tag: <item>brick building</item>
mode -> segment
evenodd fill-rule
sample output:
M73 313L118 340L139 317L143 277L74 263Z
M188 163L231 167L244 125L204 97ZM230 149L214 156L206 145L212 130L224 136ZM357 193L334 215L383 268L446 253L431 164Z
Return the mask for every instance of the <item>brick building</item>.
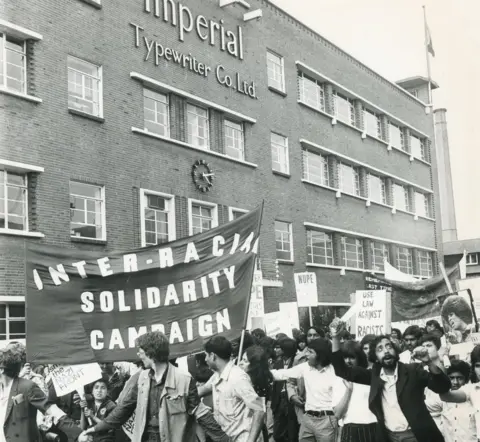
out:
M0 339L19 338L24 333L23 306L25 291L24 251L28 240L92 250L128 249L182 237L225 222L265 201L259 264L263 273L266 312L277 310L279 302L295 301L293 273L308 270L317 273L319 304L334 308L348 306L350 293L363 287L363 272L367 269L382 271L384 255L403 272L425 276L433 274L442 255L435 197L437 193L432 117L425 104L426 83L419 81L395 84L376 73L268 1L184 0L134 0L120 3L109 0L20 0L2 3L0 14L0 261Z

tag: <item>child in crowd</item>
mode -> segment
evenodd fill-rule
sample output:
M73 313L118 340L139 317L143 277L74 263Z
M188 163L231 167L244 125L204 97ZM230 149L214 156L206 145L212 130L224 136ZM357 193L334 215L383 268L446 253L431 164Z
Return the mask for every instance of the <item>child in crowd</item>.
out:
M89 426L89 418L92 422L95 425L104 420L112 411L117 406L114 402L108 398L108 381L103 378L93 383L92 393L94 400L93 404L93 409L89 408L86 401L81 402L82 411L81 418L81 429L86 430ZM111 431L95 433L93 437L94 442L115 442L115 430L109 430Z

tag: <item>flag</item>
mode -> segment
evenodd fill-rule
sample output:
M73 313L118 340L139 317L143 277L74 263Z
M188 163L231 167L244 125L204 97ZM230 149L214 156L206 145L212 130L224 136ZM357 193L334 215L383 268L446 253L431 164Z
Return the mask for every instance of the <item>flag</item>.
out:
M426 43L427 51L433 56L431 57L435 57L435 52L433 47L433 43L430 30L428 26L429 25L425 23L426 29Z

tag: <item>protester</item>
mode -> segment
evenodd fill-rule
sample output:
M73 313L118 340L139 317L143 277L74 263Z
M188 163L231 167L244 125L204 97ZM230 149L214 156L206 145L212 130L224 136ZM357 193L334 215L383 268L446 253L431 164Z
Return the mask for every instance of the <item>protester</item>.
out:
M370 361L371 347L372 342L375 340L376 336L371 334L366 334L362 339L360 343L360 345L366 357L368 366L366 367L368 368L372 368L373 364L374 361Z
M372 357L376 362L371 370L360 367L350 367L346 365L340 350L340 343L337 335L345 325L338 320L334 320L330 326L333 350L332 361L337 375L351 382L370 385L369 408L378 420L376 441L381 442L385 441L396 442L443 442L444 438L429 413L424 401L424 391L426 387L437 393L445 393L451 388L451 381L439 366L431 361L427 349L416 349L412 355L428 365L428 372L419 364L404 364L399 361L398 351L388 336L377 336L372 345Z
M199 388L198 392L201 397L213 393L214 411L214 416L224 432L235 442L256 442L261 435L265 412L265 401L261 399L255 391L250 378L246 372L233 363L232 356L232 344L225 338L221 336L216 336L209 339L205 345L206 360L210 368L215 372L205 386Z
M266 334L264 330L259 328L252 330L251 335L252 335L254 339L256 344L260 344L259 343L262 339L266 337Z
M238 338L231 341L232 348L232 355L231 357L235 364L236 363L239 356L240 345L241 341L241 337ZM246 332L244 332L243 344L242 348L242 352L246 351L251 346L255 345L255 341L253 337L250 333ZM241 356L240 354L240 358L241 360Z
M206 367L202 367L197 370L195 378L196 382L197 389L205 385L210 379L213 375L213 371ZM210 394L201 398L202 402L212 410L214 409L213 400L212 395Z
M470 340L470 335L472 331L473 314L469 304L463 297L456 295L455 296L451 296L446 299L442 307L441 313L444 324L450 329L446 335L447 340L452 344L465 342Z
M333 389L334 412L339 422L339 426L341 430L341 442L375 442L376 438L376 418L368 407L368 398L370 390L369 386L350 382L340 378L339 377ZM341 352L347 367L368 367L367 357L359 343L352 341L348 341L342 345Z
M422 334L420 327L416 325L408 326L403 335L403 339L405 346L405 352L401 353L399 357L401 362L405 364L410 364L408 363L416 362L413 356L413 350L418 347L419 343L419 339L421 338Z
M168 362L170 353L168 338L162 333L157 331L147 333L137 338L136 343L138 350L138 356L142 362L145 369L135 375L130 389L109 415L101 422L86 430L84 434L91 434L101 432L120 427L135 413L135 423L132 441L139 441L160 442L160 428L163 435L173 442L190 442L196 433L194 419L201 425L207 435L211 437L213 441L228 441L229 439L214 419L209 409L200 401L195 382L189 374L183 372Z
M433 320L428 320L426 323L426 332L429 334L435 334L440 333L440 338L444 333L443 329L440 324L437 320L431 319Z
M324 338L310 340L308 348L309 350L308 363L302 363L289 369L271 370L276 381L283 381L293 378L304 380L306 395L305 408L305 412L301 422L299 438L299 442L308 442L312 441L321 442L335 442L337 431L337 420L333 411L332 397L333 393L332 387L335 383L336 377L335 372L331 364L331 345L329 341Z
M300 353L304 351L307 346L307 344L306 335L302 333L296 338L298 351Z

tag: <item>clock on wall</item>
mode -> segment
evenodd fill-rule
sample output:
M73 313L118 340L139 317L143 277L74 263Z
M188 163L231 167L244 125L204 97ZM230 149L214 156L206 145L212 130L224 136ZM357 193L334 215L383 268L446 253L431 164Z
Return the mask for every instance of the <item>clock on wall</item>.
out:
M214 173L210 166L206 161L202 160L197 160L192 167L192 175L193 181L197 189L203 192L208 192L213 185Z

